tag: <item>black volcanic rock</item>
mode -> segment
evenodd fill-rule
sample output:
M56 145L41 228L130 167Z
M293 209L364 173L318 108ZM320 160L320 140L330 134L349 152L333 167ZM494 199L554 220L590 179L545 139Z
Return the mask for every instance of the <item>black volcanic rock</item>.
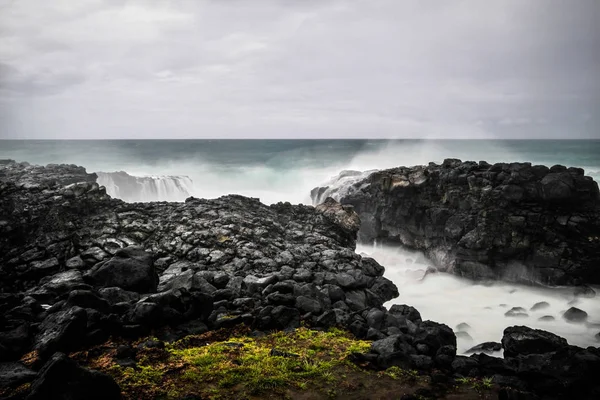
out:
M502 346L501 343L495 342L484 342L472 347L465 352L466 354L477 353L491 353L495 352L500 351L502 350Z
M533 166L529 163L509 163L489 164L447 159L440 165L431 162L428 166L402 167L349 176L342 175L328 184L312 191L313 203L318 204L329 195L344 204L352 205L360 217L359 241L395 244L422 251L441 268L465 277L481 279L498 278L515 281L539 281L550 284L563 284L600 283L600 254L597 250L600 245L600 192L595 181L576 168Z
M575 307L572 307L563 313L562 317L566 320L570 322L574 322L578 323L586 321L588 316L587 312L584 311Z
M32 383L30 393L26 400L64 399L75 400L118 400L122 398L120 389L116 382L108 375L95 371L86 369L79 366L73 361L61 353L55 353L39 372L39 377Z
M2 362L0 365L0 388L16 387L24 383L31 382L37 377L37 373L24 366L21 362Z
M502 340L502 345L505 357L511 357L519 355L542 354L562 349L568 346L566 339L545 331L534 329L524 326L513 326L505 329Z
M143 293L155 292L158 284L158 276L154 270L152 254L146 252L141 248L130 246L116 251L114 257L104 263L100 263L87 274L88 279L97 286L106 287L118 287L126 290Z
M55 351L66 351L101 341L109 335L133 337L148 333L150 329L173 325L178 333L199 330L188 326L193 320L205 330L243 322L261 330L294 328L302 322L319 327L344 326L362 337L386 335L378 330L401 327L408 332L408 322L385 317L384 302L399 295L396 286L383 276L384 269L375 260L357 255L354 251L360 220L352 208L330 200L316 208L285 203L267 206L254 199L233 195L211 200L189 198L183 203L128 203L111 198L94 182L95 176L78 167L58 165L43 167L11 162L0 165L0 291L7 300L1 310L8 321L0 326L0 358L15 359L34 346L45 359ZM26 293L30 303L21 302ZM24 337L20 342L15 339L18 333ZM379 311L384 317L373 318ZM367 319L366 310L373 311Z

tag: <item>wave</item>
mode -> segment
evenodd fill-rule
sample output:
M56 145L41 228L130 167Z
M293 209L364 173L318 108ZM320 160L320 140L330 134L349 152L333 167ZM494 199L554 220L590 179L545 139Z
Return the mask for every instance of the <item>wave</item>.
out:
M123 171L117 172L97 172L97 183L105 187L108 194L113 197L121 199L127 202L154 201L183 201L191 195L193 184L192 180L186 176L133 176Z
M252 141L208 143L185 142L185 150L180 142L155 144L141 143L147 148L142 152L113 152L102 157L88 160L67 160L86 166L89 171L124 171L135 178L150 177L161 182L125 185L125 188L112 188L113 182L98 181L106 186L109 194L127 201L182 201L188 196L203 198L214 198L229 194L237 194L257 198L265 204L280 202L311 204L320 202L328 195L335 197L340 194L332 191L311 196L312 189L329 185L334 182L341 183L342 190L353 190L353 183L362 177L362 172L404 166L425 165L432 161L439 163L446 158L456 158L478 161L482 158L491 163L498 162L527 161L549 165L562 162L567 165L587 165L586 171L597 172L600 166L583 162L549 158L542 154L531 151L524 152L520 147L502 142L472 141L374 141L360 146L352 141L312 141L299 143L284 141ZM140 191L139 196L132 193L134 187ZM144 188L152 185L164 188ZM184 176L190 180L181 182ZM184 187L177 190L177 184Z

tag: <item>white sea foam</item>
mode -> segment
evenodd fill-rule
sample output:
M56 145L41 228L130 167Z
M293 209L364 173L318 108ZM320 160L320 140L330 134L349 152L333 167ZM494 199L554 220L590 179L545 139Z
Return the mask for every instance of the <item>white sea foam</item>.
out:
M600 332L600 288L594 288L598 294L595 298L575 297L573 288L557 288L535 287L500 282L480 283L444 273L424 274L430 265L422 254L395 248L387 248L368 246L359 246L356 252L370 255L386 268L385 276L397 285L400 293L399 297L387 303L388 307L394 304L408 304L419 310L423 318L447 324L456 331L459 324L465 323L470 326L466 331L472 339L460 334L458 340L458 351L463 352L473 346L486 341L500 342L504 328L514 325L525 325L533 328L546 330L566 338L570 344L586 347L600 345L595 335ZM562 318L562 314L573 305L588 313L588 323L571 323ZM513 307L523 307L528 317L507 317L503 315ZM537 302L546 302L550 304L546 309L530 310ZM554 317L554 321L540 321L539 318L548 315Z

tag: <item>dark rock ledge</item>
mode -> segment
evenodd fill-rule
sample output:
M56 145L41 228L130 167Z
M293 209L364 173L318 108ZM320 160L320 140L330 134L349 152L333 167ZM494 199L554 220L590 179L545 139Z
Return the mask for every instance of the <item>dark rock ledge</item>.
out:
M478 279L497 279L558 285L600 284L600 194L597 183L581 169L557 165L549 167L527 163L501 163L495 164L447 159L441 165L432 163L426 166L402 167L372 172L360 173L343 172L329 184L314 189L311 193L315 205L330 195L341 203L354 206L361 219L359 241L395 244L424 252L440 268L462 276Z
M450 379L461 376L493 377L505 398L535 398L533 392L548 398L594 398L599 394L595 379L600 369L600 355L597 348L580 349L551 334L522 327L508 328L502 340L506 360L479 354L468 357L456 356L456 338L449 326L422 320L418 311L409 306L383 307L383 303L399 295L395 285L382 276L384 269L375 260L357 255L354 251L360 221L352 208L329 200L318 207L284 204L265 206L255 199L232 195L213 200L187 199L185 203L127 203L110 198L83 168L67 165L31 166L25 163L1 162L0 171L0 384L4 389L33 381L26 398L39 399L50 393L53 398L120 398L111 377L78 366L62 353L84 349L107 340L110 336L136 338L152 333L169 340L244 323L257 331L293 329L303 324L319 329L335 326L345 328L359 338L374 340L369 354L353 354L354 362L380 369L395 366L418 369L424 373L439 371ZM34 372L19 362L25 354L33 361Z

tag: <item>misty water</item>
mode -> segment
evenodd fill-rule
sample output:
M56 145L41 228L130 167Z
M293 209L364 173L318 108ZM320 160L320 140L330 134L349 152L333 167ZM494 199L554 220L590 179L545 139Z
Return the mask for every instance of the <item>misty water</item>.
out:
M37 164L66 163L81 165L98 174L98 182L105 187L110 195L129 201L182 201L189 196L212 198L234 193L258 198L266 204L282 201L311 204L310 191L345 170L361 171L440 162L445 158L494 162L526 161L549 166L559 164L584 168L587 175L600 180L600 141L580 140L537 141L525 140L228 140L159 140L136 141L0 141L0 157ZM458 332L458 350L462 352L484 341L500 341L503 329L511 325L525 325L550 331L564 337L572 344L583 346L599 345L597 335L600 331L600 288L595 298L575 297L572 288L537 288L500 282L488 283L474 282L443 273L424 275L430 263L422 256L400 249L375 247L370 245L358 245L357 252L369 254L386 267L386 276L399 287L400 297L387 304L408 304L418 308L423 318L445 323ZM572 305L589 313L588 323L573 324L564 320L561 314ZM505 317L505 313L513 307L523 307L528 317ZM547 308L531 311L533 305L544 301L550 304ZM468 324L469 328L457 329L460 323ZM555 317L552 321L538 319L545 316Z

